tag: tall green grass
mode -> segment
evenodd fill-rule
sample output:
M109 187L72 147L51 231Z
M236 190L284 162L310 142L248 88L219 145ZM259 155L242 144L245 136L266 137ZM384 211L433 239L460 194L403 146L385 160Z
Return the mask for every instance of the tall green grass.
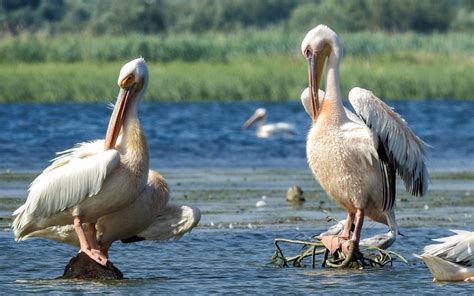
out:
M121 64L142 55L148 61L151 71L149 98L156 100L248 100L252 99L271 100L282 100L298 98L301 90L306 84L306 66L298 48L305 32L292 33L279 28L260 31L244 30L226 34L186 34L146 36L141 35L117 36L62 35L52 36L42 34L0 37L0 102L34 101L39 102L114 100L117 91L116 80ZM355 85L372 89L381 96L392 99L451 98L472 99L474 92L472 77L474 66L474 38L468 34L438 34L424 35L416 34L357 33L341 35L345 50L345 59L342 64L342 86L345 93Z
M247 55L233 57L225 61L195 61L149 62L150 81L147 99L152 100L178 101L185 100L286 100L299 98L301 92L307 85L307 67L303 58L298 55ZM399 53L364 56L347 56L341 64L341 78L343 94L347 94L350 88L358 86L373 90L376 95L389 99L459 98L464 99L473 99L474 89L472 78L474 71L474 57L470 55L450 55L404 52ZM97 63L93 62L71 63L0 63L0 102L20 102L97 101L114 100L118 89L116 82L121 65L129 59L122 62Z
M137 56L144 56L148 61L157 62L167 62L176 60L193 61L225 62L244 55L259 55L291 54L298 55L301 41L304 36L304 32L293 33L278 29L255 31L249 30L226 34L205 34L149 35L109 36L67 35L52 36L38 34L34 35L28 34L15 37L7 36L0 38L0 63L39 62L64 63L87 62L122 62ZM346 56L364 56L378 54L387 54L410 51L448 55L471 55L474 51L474 38L469 34L453 34L455 33L425 35L409 33L399 34L373 33L356 33L352 34L342 34Z

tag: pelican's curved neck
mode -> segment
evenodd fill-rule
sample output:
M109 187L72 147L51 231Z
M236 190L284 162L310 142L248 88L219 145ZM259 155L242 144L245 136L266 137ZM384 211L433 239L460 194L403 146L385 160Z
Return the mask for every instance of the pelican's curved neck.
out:
M133 145L134 143L143 141L142 137L144 138L140 123L138 118L137 109L137 104L135 103L130 105L125 114L122 129L122 135L119 143L122 149L129 150L129 148L134 148Z
M325 100L330 101L332 106L336 107L336 110L344 114L344 110L342 102L341 92L340 88L339 71L339 67L340 61L338 57L332 54L329 57L327 64L326 81L325 85L326 89Z
M143 186L146 182L149 166L149 162L148 145L137 115L137 104L133 104L127 111L122 129L122 135L118 142L118 149L121 155L121 160L138 179L143 180Z
M138 100L130 105L126 111L124 120L122 128L122 133L121 137L118 142L119 149L125 154L136 154L135 157L140 158L139 153L147 159L148 153L147 142L139 121L137 111Z
M336 100L340 100L341 98L340 86L339 73L339 60L334 55L330 55L328 61L326 77L326 98Z

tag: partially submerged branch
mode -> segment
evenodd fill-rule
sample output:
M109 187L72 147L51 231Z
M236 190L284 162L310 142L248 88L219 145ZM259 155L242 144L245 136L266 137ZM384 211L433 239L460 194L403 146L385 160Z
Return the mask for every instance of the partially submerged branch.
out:
M374 247L364 248L365 254L359 251L355 244L351 243L349 247L349 252L347 257L339 250L331 255L319 238L314 238L311 240L293 240L281 238L275 240L275 252L272 258L273 263L283 267L288 267L290 263L295 267L301 267L304 259L308 257L312 258L312 268L316 268L316 255L324 254L320 265L323 267L338 268L356 268L361 269L375 267L382 267L388 264L392 265L396 257L408 265L407 260L395 252ZM285 256L280 244L301 245L302 249L300 253L292 256Z

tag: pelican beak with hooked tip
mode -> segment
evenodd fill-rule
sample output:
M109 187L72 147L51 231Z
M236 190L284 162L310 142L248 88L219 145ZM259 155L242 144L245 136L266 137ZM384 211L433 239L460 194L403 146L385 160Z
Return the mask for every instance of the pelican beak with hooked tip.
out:
M308 48L305 54L308 64L308 78L309 92L311 104L311 110L313 122L317 120L321 107L319 103L319 91L320 83L323 73L324 65L327 58L331 52L331 48L329 44L326 44L321 51L313 51Z
M125 113L129 106L131 101L133 101L135 96L137 95L136 89L137 83L133 74L130 74L122 80L119 83L120 90L117 101L114 108L108 127L105 140L105 148L106 150L114 148L118 137L120 133L125 117Z

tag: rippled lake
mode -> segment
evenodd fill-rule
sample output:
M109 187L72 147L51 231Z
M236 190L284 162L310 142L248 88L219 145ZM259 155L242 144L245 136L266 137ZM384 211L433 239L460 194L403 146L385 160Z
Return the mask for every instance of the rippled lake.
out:
M474 102L458 101L429 101L390 102L421 138L431 145L429 165L432 179L429 195L418 199L409 197L399 183L397 202L397 215L403 236L391 248L409 260L409 266L397 260L393 266L362 271L354 270L341 271L304 268L280 268L270 263L274 250L273 240L278 237L295 238L307 237L324 230L333 223L326 222L327 215L340 219L346 216L324 193L308 171L305 158L305 139L310 120L299 103L142 103L139 115L149 143L152 168L160 171L169 182L174 202L198 206L202 212L201 222L197 228L179 241L161 243L143 242L125 245L117 242L111 249L110 258L126 277L125 281L99 282L61 281L53 279L62 274L63 268L76 251L73 247L39 239L16 243L10 230L11 212L26 200L28 184L48 163L55 153L72 147L75 143L104 137L110 111L105 104L0 104L0 284L3 293L48 292L66 292L191 294L228 293L251 294L377 293L445 293L474 294L474 285L463 283L432 283L429 270L411 255L419 252L433 238L449 235L448 229L473 229L474 197ZM294 137L283 136L266 139L255 138L255 130L242 130L241 126L257 107L267 107L267 122L287 121L298 126ZM286 190L296 183L305 191L306 203L298 205L288 204L285 199ZM368 221L364 226L363 236L386 231L385 227ZM264 198L266 206L256 208L256 203Z

